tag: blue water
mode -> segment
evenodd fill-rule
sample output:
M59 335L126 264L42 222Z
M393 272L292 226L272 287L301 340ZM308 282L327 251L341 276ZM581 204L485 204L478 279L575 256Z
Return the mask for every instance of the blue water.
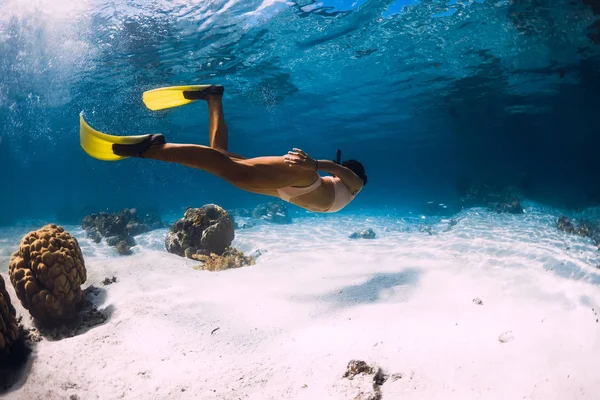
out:
M94 0L77 2L4 0L0 4L0 225L38 219L76 224L80 217L90 212L135 207L179 215L185 207L216 203L226 208L251 206L270 199L242 191L202 171L148 160L99 161L87 156L79 146L78 114L83 111L89 123L100 131L116 134L164 133L170 142L207 143L207 116L205 103L154 113L144 107L140 98L144 90L176 84L218 83L225 86L224 107L230 131L230 150L247 156L278 155L298 146L315 157L333 159L337 148L343 149L343 158L358 158L366 167L370 184L342 214L368 209L386 210L416 207L425 201L451 202L456 196L459 182L468 181L518 185L531 200L560 207L590 206L600 203L598 115L600 108L600 4L593 0L464 1L348 0L308 1L145 1L113 2Z

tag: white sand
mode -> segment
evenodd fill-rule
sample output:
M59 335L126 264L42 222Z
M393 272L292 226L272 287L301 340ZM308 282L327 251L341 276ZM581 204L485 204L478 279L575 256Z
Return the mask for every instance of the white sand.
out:
M535 212L519 217L470 211L449 231L447 221L435 224L436 235L418 232L418 225L395 218L371 217L311 217L287 226L264 225L236 232L235 246L246 252L267 249L255 266L215 273L191 269L195 262L169 254L161 248L164 229L139 237L135 256L113 257L112 250L90 244L78 229L71 227L85 250L89 284L104 288L96 300L99 308L113 310L107 322L73 338L40 342L26 380L5 396L10 399L67 399L74 394L83 399L354 399L366 381L341 379L350 359L361 359L381 366L387 374L401 373L403 378L381 385L383 399L598 399L600 362L600 311L600 270L595 269L599 253L588 240L560 233L554 227L555 216ZM7 281L8 245L28 230L3 230L0 252L1 274ZM350 231L371 226L380 236L374 240L347 240ZM102 279L117 276L117 283L103 287ZM17 304L17 311L29 326L29 315ZM483 305L472 302L481 297ZM9 283L11 298L16 298Z

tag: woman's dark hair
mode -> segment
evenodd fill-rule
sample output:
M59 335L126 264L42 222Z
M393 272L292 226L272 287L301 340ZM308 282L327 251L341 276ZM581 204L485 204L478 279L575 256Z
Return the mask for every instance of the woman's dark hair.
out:
M363 185L367 185L367 175L365 174L365 170L363 166L359 161L351 159L351 160L344 161L341 165L351 170L359 177L363 180Z

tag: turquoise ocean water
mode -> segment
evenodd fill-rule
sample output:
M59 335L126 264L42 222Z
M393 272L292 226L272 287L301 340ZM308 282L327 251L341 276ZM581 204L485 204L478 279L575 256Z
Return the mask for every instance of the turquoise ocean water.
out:
M6 0L0 4L0 166L1 175L0 224L10 225L32 219L76 224L86 213L130 207L179 214L188 206L216 203L228 208L251 206L270 199L244 192L204 172L148 160L98 161L87 156L79 146L78 115L83 112L91 126L114 135L162 132L172 142L207 144L207 112L204 103L155 113L145 108L140 98L144 90L176 84L218 83L225 86L224 109L230 129L230 150L247 156L278 155L298 146L317 158L334 159L338 147L345 158L362 160L369 176L369 185L344 213L416 209L428 201L453 203L465 182L518 186L527 198L558 207L592 206L599 202L597 112L599 108L600 70L598 20L599 5L592 0L520 1L269 1L115 2L95 1L70 2Z
M362 359L381 365L390 376L382 390L386 399L577 398L596 400L600 295L600 129L600 0L122 0L0 0L0 270L21 327L30 335L23 352L11 352L12 365L0 365L0 396L18 400L71 398L226 399L359 399L363 393L342 377L349 360ZM281 224L246 212L276 199L243 191L203 171L151 160L100 161L87 155L79 144L79 114L97 130L116 135L163 133L169 142L207 144L208 114L204 101L152 113L142 102L142 92L159 87L188 84L223 84L230 151L247 156L282 155L295 146L320 159L334 159L339 148L343 159L359 159L365 166L369 182L352 203L336 214L313 213L287 204L291 223ZM24 235L49 223L60 224L79 241L87 270L84 306L73 326L50 331L31 317L8 275L9 262ZM257 261L252 266L218 272L198 271L199 261L166 252L165 236L187 208L213 203L233 212L236 224L232 246ZM109 231L102 240L81 224L85 215L135 208L139 216L159 215L164 224L139 234ZM375 240L354 240L350 234L370 228ZM224 224L223 237L230 237L231 226ZM560 217L575 221L576 230Z

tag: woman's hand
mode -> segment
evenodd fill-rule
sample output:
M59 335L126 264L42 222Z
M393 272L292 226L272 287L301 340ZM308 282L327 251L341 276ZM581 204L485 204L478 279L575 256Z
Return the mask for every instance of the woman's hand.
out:
M293 151L288 151L288 154L284 156L284 162L288 164L290 167L294 166L306 170L311 170L316 171L318 168L318 162L310 157L305 152L300 149L294 148Z

